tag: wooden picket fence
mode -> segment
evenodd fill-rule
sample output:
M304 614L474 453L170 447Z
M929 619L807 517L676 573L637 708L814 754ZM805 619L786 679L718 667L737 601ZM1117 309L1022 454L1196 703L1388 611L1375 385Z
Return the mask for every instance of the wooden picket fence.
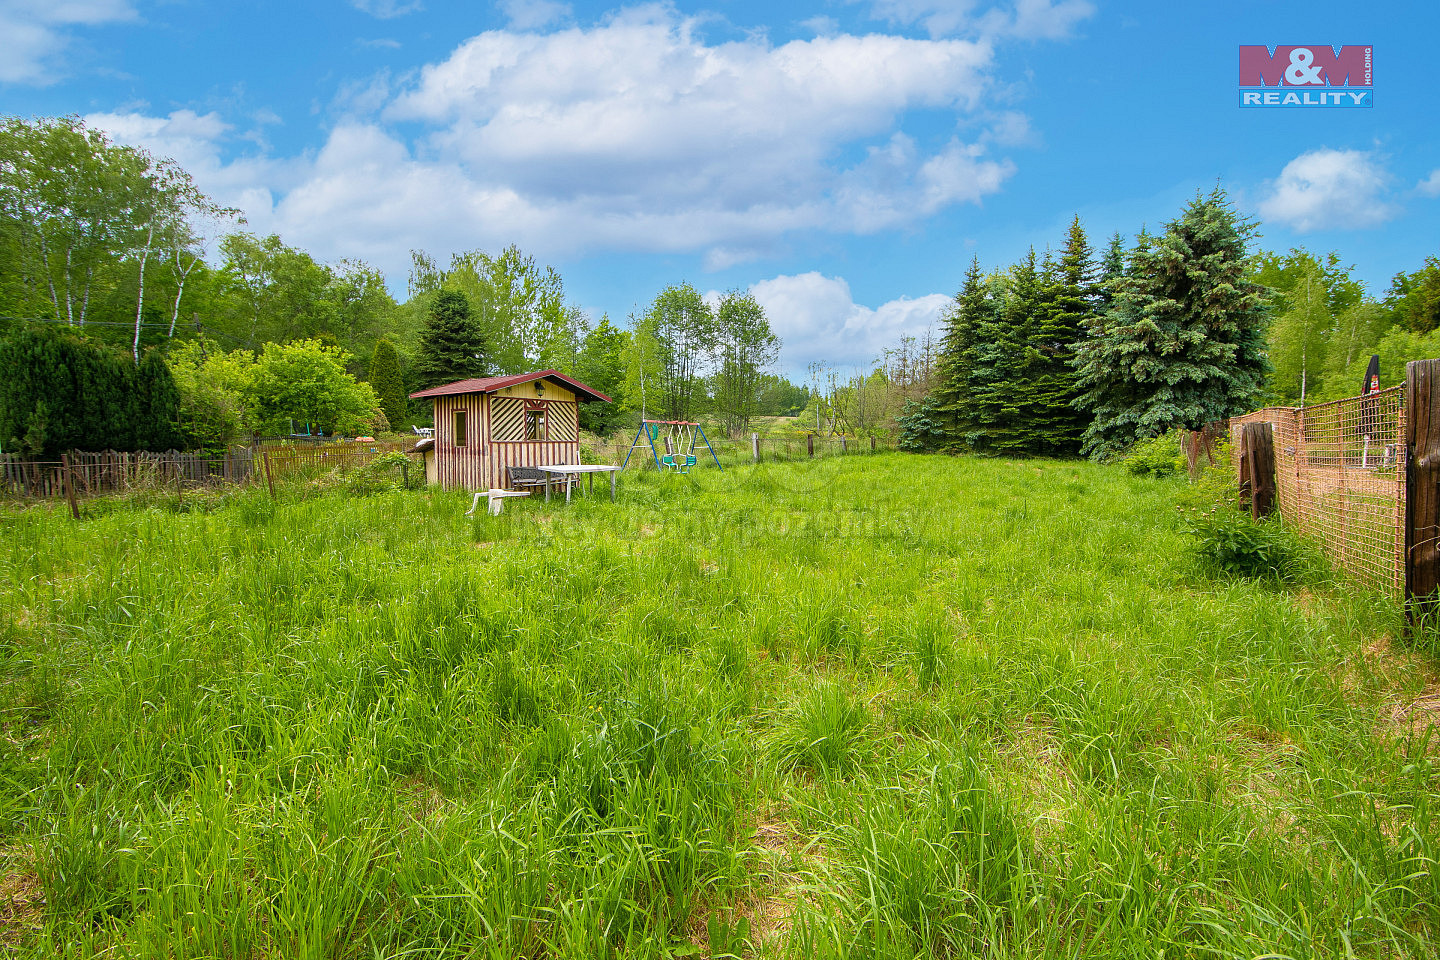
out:
M253 478L255 466L254 452L248 448L236 448L219 457L213 457L201 452L172 450L159 452L75 451L64 454L59 461L35 461L10 454L0 455L0 495L26 499L38 499L65 496L67 473L77 497L174 484L206 485L247 482Z
M28 500L67 497L85 497L161 487L243 484L319 475L335 470L348 471L391 451L410 452L413 444L403 441L315 445L263 442L230 450L218 457L195 451L133 452L103 451L98 452L70 451L57 460L31 460L11 454L0 455L0 497Z

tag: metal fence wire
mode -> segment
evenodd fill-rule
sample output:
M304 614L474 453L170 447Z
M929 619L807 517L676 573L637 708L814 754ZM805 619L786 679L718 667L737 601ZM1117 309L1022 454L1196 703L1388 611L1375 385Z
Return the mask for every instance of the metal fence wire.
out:
M1267 422L1272 424L1278 508L1283 519L1319 547L1332 562L1363 587L1397 598L1403 598L1406 498L1405 388L1398 386L1364 396L1300 408L1266 408L1230 420L1232 450L1238 450L1240 434L1245 424Z

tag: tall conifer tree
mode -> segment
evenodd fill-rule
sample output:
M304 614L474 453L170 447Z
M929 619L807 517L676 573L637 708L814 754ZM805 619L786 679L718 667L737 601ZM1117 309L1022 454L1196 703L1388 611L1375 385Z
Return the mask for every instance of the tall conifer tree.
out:
M486 376L490 367L490 350L483 333L471 314L469 301L465 294L451 290L442 290L434 296L421 335L415 363L415 373L422 389L460 380Z
M977 256L967 270L962 290L957 293L944 318L944 326L939 351L937 378L938 383L925 415L936 424L931 429L942 435L941 445L954 452L965 444L965 427L970 421L971 372L974 365L974 348L975 326L983 311L982 273Z
M1254 228L1237 216L1223 190L1217 188L1208 196L1195 198L1161 236L1151 240L1142 233L1125 275L1115 282L1113 307L1091 323L1090 335L1079 347L1077 361L1083 393L1077 403L1095 417L1084 435L1083 451L1095 457L1114 456L1136 441L1157 436L1174 427L1194 429L1247 409L1256 399L1269 366L1265 356L1263 288L1250 279L1247 242Z
M1058 263L1047 258L1041 278L1044 296L1035 308L1027 339L1030 348L1029 383L1026 393L1024 449L1029 452L1050 455L1074 455L1079 449L1081 438L1089 418L1073 404L1079 394L1078 375L1074 367L1075 346L1085 333L1096 307L1095 267L1089 242L1077 215L1073 221Z
M997 452L1024 452L1029 439L1027 403L1030 377L1036 356L1030 341L1037 315L1046 297L1040 264L1032 247L1026 258L1012 267L1003 282L1003 299L976 324L970 408L973 412L972 446Z
M408 419L409 400L405 387L398 353L388 338L381 338L376 344L370 361L368 381L378 397L380 406L392 430L403 430Z

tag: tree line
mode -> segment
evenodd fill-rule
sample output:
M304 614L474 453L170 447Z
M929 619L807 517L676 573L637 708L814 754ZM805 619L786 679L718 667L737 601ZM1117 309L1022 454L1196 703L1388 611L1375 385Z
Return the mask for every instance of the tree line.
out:
M118 143L74 117L0 120L0 337L46 342L57 356L99 349L125 353L138 369L152 350L163 357L181 401L172 424L181 443L214 449L249 436L297 429L355 432L427 423L429 406L409 402L408 393L450 378L556 368L617 399L615 405L591 404L581 414L585 428L608 433L644 414L669 420L709 416L740 430L756 415L791 413L805 405L806 391L769 372L780 346L763 311L748 291L731 291L710 304L688 283L668 287L623 329L604 316L595 323L567 296L560 274L512 245L496 253L469 251L453 254L447 266L423 251L413 251L406 300L392 298L381 272L359 261L326 264L277 237L248 233L240 213L209 200L176 163ZM2 449L54 452L67 433L39 425L81 415L62 398L14 394L0 427ZM131 442L103 431L85 443L121 449ZM282 390L286 377L302 386ZM51 412L37 419L40 402Z
M1384 299L1371 299L1334 252L1322 259L1300 248L1284 254L1251 250L1256 225L1237 215L1222 189L1197 197L1157 235L1142 229L1129 246L1117 233L1097 256L1077 216L1058 252L1030 253L1018 263L986 273L975 258L943 319L933 379L897 418L902 446L911 449L1108 458L1174 429L1192 430L1269 403L1298 404L1355 395L1371 353L1380 354L1386 385L1403 381L1405 360L1440 356L1440 260L1430 257L1418 271L1397 273Z

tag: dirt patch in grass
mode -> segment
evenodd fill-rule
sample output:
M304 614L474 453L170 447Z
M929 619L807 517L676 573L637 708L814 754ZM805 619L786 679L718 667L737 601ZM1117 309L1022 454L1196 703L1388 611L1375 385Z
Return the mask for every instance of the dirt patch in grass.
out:
M44 892L28 849L0 848L0 947L15 948L33 937L43 927Z
M1013 726L1000 755L1001 763L1012 775L1002 778L996 782L1008 781L1019 785L1019 799L1035 825L1037 841L1043 842L1045 838L1059 832L1060 827L1074 818L1080 803L1081 790L1059 740L1045 724L1033 718L1026 718Z
M1440 686L1431 685L1419 696L1407 703L1392 704L1388 717L1382 717L1382 723L1386 724L1392 733L1406 736L1423 737L1431 728L1440 727ZM1430 751L1440 753L1440 730L1430 737Z
M828 862L823 844L818 837L804 835L778 810L760 811L751 835L755 855L752 861L753 884L740 898L729 904L698 910L691 917L688 926L689 939L706 957L710 956L709 923L715 917L734 928L743 921L748 926L749 954L783 942L791 927L797 906L803 902L814 902L807 890L807 877L823 871Z
M1431 660L1396 643L1389 636L1383 636L1365 645L1362 652L1364 667L1382 688L1376 719L1378 736L1393 739L1423 737L1432 727L1440 727L1440 676ZM1440 753L1440 730L1430 737L1430 752ZM1414 692L1417 677L1424 684L1418 693Z
M449 802L444 795L437 787L421 778L413 777L402 782L398 787L398 792L402 798L404 809L411 819L417 822L423 822L436 818Z

